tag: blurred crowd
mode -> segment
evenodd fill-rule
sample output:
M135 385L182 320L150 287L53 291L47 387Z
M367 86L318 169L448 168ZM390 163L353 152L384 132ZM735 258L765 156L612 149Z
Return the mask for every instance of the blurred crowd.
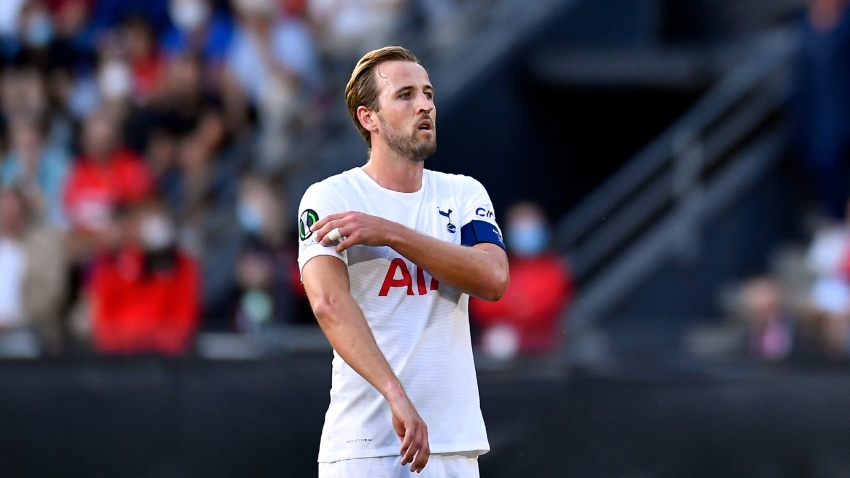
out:
M767 360L781 360L797 356L819 356L839 360L850 358L850 222L850 110L850 0L809 0L803 21L803 40L798 62L795 93L790 108L793 134L792 143L795 154L808 178L809 189L816 203L810 244L798 260L791 260L792 267L765 276L752 278L741 287L735 316L748 326L747 349L752 356Z
M325 125L342 89L328 78L348 69L363 52L382 45L398 28L419 28L431 47L453 40L453 29L432 27L452 17L453 0L2 0L0 10L0 210L0 357L87 350L105 353L185 353L199 329L254 333L275 323L312 322L298 274L284 188L287 172L300 159L298 147Z

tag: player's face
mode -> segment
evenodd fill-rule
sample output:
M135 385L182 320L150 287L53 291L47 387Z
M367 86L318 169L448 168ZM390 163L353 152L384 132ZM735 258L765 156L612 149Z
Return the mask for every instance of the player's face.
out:
M406 61L391 61L379 65L375 72L376 78L380 93L379 97L380 109L377 114L379 135L393 151L402 156L415 161L422 161L436 152L436 109L434 103L434 93L427 73L421 65Z

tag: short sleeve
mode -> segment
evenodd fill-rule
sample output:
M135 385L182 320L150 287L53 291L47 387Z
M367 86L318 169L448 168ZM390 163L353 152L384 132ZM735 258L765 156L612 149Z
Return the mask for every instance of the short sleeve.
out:
M325 183L318 183L313 185L304 193L299 207L297 228L299 249L298 260L299 270L303 270L304 265L311 259L318 256L333 256L341 260L348 265L346 252L337 252L335 245L323 246L315 240L314 232L309 229L323 217L334 213L343 212L343 202L337 198L336 191Z
M493 243L505 249L501 231L497 223L491 199L482 184L474 179L466 177L463 186L463 218L461 232L461 243L469 247L479 243Z

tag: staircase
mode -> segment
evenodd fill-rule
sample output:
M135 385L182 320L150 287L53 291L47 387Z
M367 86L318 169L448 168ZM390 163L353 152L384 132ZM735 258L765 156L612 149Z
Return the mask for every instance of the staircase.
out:
M688 282L699 283L701 291L693 291L693 296L708 297L716 293L719 284L698 276L712 271L712 261L725 262L710 255L723 248L715 239L725 219L747 209L742 200L777 169L783 154L786 132L778 113L789 97L792 61L799 44L799 32L785 27L766 35L732 68L692 108L557 224L557 245L571 260L580 288L567 318L575 346L567 351L569 360L582 361L582 350L597 350L596 346L581 345L584 336L595 342L606 323L628 324L638 309L645 315L668 317L658 330L675 328L675 314L668 311L679 303L679 310L698 314L701 307L688 307ZM740 230L725 238L727 244L735 241ZM709 240L715 240L715 247L704 247Z

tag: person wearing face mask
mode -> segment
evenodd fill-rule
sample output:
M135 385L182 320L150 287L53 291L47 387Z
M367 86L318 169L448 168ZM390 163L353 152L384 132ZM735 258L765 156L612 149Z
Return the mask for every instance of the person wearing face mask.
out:
M32 1L25 3L20 14L20 20L21 24L19 33L22 42L25 47L30 49L39 50L47 48L54 38L55 31L49 13L44 7L42 3L37 1Z
M161 202L148 202L135 207L119 227L124 228L123 243L114 251L101 251L96 261L88 292L92 313L94 346L97 351L107 354L159 353L170 355L178 355L187 351L198 326L200 306L200 273L195 260L183 253L176 244L175 228Z
M227 52L233 32L233 22L227 14L213 7L208 0L170 0L168 10L172 25L164 33L161 40L163 49L169 56L200 55L206 63L221 64Z
M41 0L29 0L22 5L17 16L17 25L15 38L7 38L2 43L3 54L14 63L35 65L39 68L46 68L56 60L52 50L56 40L54 25L49 13Z
M295 318L293 314L296 300L294 286L299 283L294 250L287 242L282 218L285 207L271 183L259 177L247 177L241 182L237 213L238 221L245 236L235 268L235 275L240 294L235 315L236 330L250 333L260 330L270 323L292 322Z
M470 297L469 309L471 318L480 329L480 345L485 353L495 358L508 359L520 354L535 354L553 351L561 341L558 320L568 303L572 293L572 279L565 263L561 258L549 250L550 230L542 209L536 204L529 202L520 202L509 208L506 214L507 222L505 240L510 260L510 285L500 301L490 302Z

